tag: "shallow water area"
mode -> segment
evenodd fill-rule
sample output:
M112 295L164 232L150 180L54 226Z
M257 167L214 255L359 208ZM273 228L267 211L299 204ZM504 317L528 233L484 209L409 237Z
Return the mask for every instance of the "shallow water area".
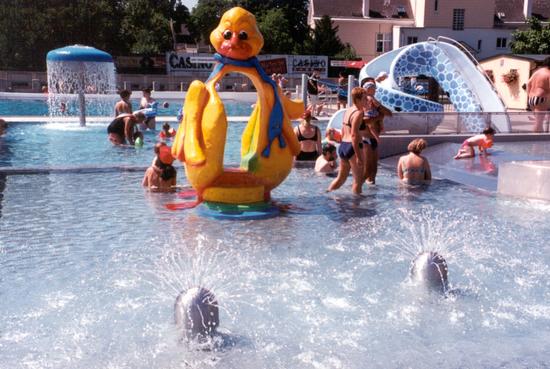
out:
M6 167L23 169L39 168L43 169L50 168L60 169L65 168L91 168L135 166L146 169L153 157L153 147L159 140L159 130L154 131L148 130L144 132L144 147L123 146L115 147L107 140L107 123L90 123L81 128L78 124L54 123L12 123L6 133L0 141L0 167ZM227 165L238 165L240 158L240 136L245 126L245 122L229 122L228 137L225 160ZM170 124L173 128L177 129L179 124ZM171 145L170 139L167 144Z
M0 99L0 116L48 116L48 104L46 100L30 99ZM230 116L242 116L249 115L252 110L250 102L236 100L225 100L224 102L227 114ZM159 116L177 116L185 100L183 99L158 99L160 104L168 102L169 106L167 108L159 107L158 112ZM102 115L102 111L91 106L87 111L87 115L92 116ZM139 97L131 99L132 106L135 110L139 110L140 101ZM70 110L66 115L78 116L78 112ZM115 102L119 100L115 94L111 99ZM114 113L114 102L113 105L113 115ZM134 95L138 95L135 91Z
M0 307L0 368L286 368L548 368L550 333L550 281L547 276L550 260L549 203L541 201L515 199L437 179L428 187L406 187L398 185L393 168L380 168L376 186L365 186L361 198L350 194L351 179L338 192L324 193L332 178L317 175L307 168L293 169L286 181L271 194L282 215L266 220L230 221L201 217L196 210L170 211L164 205L183 201L176 193L149 193L141 187L143 172L151 162L158 132L145 132L145 147L113 147L107 140L106 123L91 123L86 126L54 123L10 123L6 135L0 137ZM174 323L174 300L182 290L200 285L213 291L220 305L220 328L230 343L209 349L183 343ZM422 250L436 250L447 260L451 293L444 297L413 286L407 277L412 259ZM224 164L238 166L243 122L229 122ZM540 146L496 144L498 152L548 155ZM476 163L452 162L456 169L494 174ZM178 183L187 189L185 174L178 162Z
M103 367L162 368L343 368L434 367L546 367L550 332L550 284L546 275L550 261L548 207L531 207L529 223L516 215L526 202L476 192L447 181L437 181L427 189L399 188L392 171L382 170L375 187L366 187L364 197L351 196L348 182L342 190L328 195L323 192L331 179L301 169L293 171L286 182L272 194L275 200L289 210L280 217L258 221L218 221L197 216L194 211L168 211L163 204L178 201L177 195L147 193L140 188L141 172L118 172L95 174L12 175L5 177L0 222L0 309L5 317L0 324L0 346L5 367L78 368ZM200 284L214 291L220 304L220 327L235 339L237 346L219 351L194 350L181 343L173 322L173 303L180 290ZM447 259L451 288L459 292L446 298L413 288L406 280L410 262L419 249L437 250Z

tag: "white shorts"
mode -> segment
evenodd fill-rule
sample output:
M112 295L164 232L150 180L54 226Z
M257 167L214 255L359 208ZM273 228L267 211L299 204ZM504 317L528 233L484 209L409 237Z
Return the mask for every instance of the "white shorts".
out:
M318 95L311 95L310 93L309 98L311 105L316 105L318 102Z

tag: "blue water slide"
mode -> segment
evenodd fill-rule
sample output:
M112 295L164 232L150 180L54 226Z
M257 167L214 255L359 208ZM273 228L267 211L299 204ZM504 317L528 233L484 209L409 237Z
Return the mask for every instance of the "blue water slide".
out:
M359 81L368 76L375 77L383 71L388 73L388 78L378 85L376 97L381 103L394 111L407 112L443 112L443 105L425 99L407 91L402 91L397 83L401 78L422 75L433 77L449 95L449 99L457 112L468 112L472 113L487 112L505 112L505 106L488 79L467 54L452 44L436 40L432 40L405 46L384 54L374 59L361 69ZM467 131L477 132L483 130L487 124L487 116L476 114L461 116L462 124ZM511 129L508 118L503 114L491 116L490 122L498 131L507 132ZM439 119L443 116L437 114L433 119Z

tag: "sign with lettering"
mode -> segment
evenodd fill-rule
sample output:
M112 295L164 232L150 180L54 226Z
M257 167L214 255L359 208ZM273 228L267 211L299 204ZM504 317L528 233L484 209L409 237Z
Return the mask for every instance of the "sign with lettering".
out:
M211 54L194 53L177 53L171 52L166 54L166 70L168 75L180 75L191 74L195 72L203 72L208 73L213 70L214 62Z
M315 71L323 78L327 77L329 63L327 56L306 55L264 55L257 56L261 65L269 76L274 73L285 74L291 76L297 77L303 74L310 74ZM208 73L213 69L215 62L211 54L201 53L180 53L170 52L166 54L166 70L168 75L191 75L198 72L203 72Z
M288 73L292 75L310 74L315 71L319 73L320 77L325 78L327 77L328 69L328 56L304 55L288 55L287 58L289 69Z

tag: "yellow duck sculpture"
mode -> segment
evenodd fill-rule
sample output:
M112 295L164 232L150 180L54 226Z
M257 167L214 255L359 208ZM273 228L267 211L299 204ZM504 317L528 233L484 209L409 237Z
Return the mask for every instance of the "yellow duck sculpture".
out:
M199 201L205 201L230 204L247 204L268 201L270 197L270 191L280 184L288 175L292 167L294 158L300 151L300 146L291 126L291 119L298 119L304 112L303 101L289 99L283 95L279 87L269 78L261 67L256 57L263 46L263 37L258 29L254 15L243 8L235 7L224 13L217 28L210 34L210 40L217 52L215 58L217 62L207 82L193 81L186 95L183 116L172 147L172 155L184 163L186 174L189 182L197 192ZM223 164L227 127L227 118L223 104L215 88L216 84L226 74L236 72L246 75L252 82L258 93L258 100L242 135L241 148L241 162L239 168L224 168Z

